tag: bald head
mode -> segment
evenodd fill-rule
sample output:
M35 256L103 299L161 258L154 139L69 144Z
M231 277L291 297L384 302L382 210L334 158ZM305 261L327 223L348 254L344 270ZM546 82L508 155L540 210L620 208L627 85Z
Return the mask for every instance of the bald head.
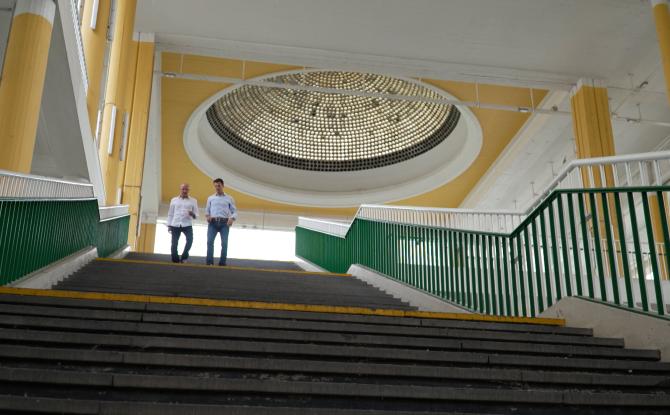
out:
M188 183L184 183L180 185L180 197L185 198L187 198L189 194L190 188L189 184Z

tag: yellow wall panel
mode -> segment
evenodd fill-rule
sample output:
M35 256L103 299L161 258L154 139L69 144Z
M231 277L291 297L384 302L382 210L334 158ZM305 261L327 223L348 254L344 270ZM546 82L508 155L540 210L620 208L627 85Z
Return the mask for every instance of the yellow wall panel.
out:
M243 61L240 60L191 55L184 55L181 71L180 72L214 76L238 78L241 79L243 75Z
M244 79L249 79L277 72L301 69L304 67L300 66L296 66L263 62L251 61L245 61Z
M154 249L156 230L156 224L141 224L140 231L137 243L137 247L136 249L138 252L153 253Z
M52 31L52 23L44 17L31 13L23 13L13 18L6 49L0 87L0 146L0 168L23 173L30 173L36 136Z
M92 30L90 27L92 16L94 1L88 1L84 2L84 17L82 23L81 33L86 65L88 80L87 107L92 134L95 134L95 130L97 119L97 114L101 97L101 80L102 80L107 38L106 34L110 11L110 6L111 0L99 0L96 24L96 29Z
M165 72L170 72L179 73L181 68L181 64L182 54L169 52L162 52L161 55L161 70Z

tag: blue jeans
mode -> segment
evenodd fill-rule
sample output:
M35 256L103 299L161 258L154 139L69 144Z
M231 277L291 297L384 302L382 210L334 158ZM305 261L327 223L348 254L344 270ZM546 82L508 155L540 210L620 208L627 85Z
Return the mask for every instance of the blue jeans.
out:
M229 230L229 226L227 224L227 220L223 220L219 221L213 221L208 224L207 245L207 252L206 263L209 265L213 265L213 252L214 242L218 233L221 237L221 253L219 263L220 266L226 265Z
M193 233L192 226L183 227L171 227L172 242L171 247L171 253L172 261L177 263L182 261L188 259L189 255L189 251L192 245L193 239ZM185 233L184 234L186 238L186 244L180 260L178 253L178 243L181 233Z

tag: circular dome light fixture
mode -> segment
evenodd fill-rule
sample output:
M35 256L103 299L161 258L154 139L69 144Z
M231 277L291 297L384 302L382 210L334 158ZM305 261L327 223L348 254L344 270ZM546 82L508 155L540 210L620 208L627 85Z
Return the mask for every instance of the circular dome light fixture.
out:
M460 111L452 105L438 102L443 96L418 82L376 74L333 71L304 71L283 74L267 78L264 83L243 85L218 98L206 111L207 120L218 136L235 149L259 160L293 169L324 172L341 172L374 169L403 162L429 151L447 139L459 121ZM393 99L400 94L406 99Z
M301 206L330 207L351 207L366 203L386 203L424 194L454 179L467 169L477 157L483 142L481 126L468 107L449 104L457 99L440 88L414 79L364 73L304 69L268 74L226 87L203 101L192 113L184 129L183 144L190 159L207 177L225 177L227 186L262 199Z

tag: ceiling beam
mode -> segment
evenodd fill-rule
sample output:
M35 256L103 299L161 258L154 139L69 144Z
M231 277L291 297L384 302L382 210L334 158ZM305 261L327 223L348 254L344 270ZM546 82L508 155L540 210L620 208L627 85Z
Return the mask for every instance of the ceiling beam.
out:
M417 78L438 79L499 85L569 91L577 83L578 79L585 77L596 77L588 74L571 74L482 65L476 65L454 62L412 59L402 57L364 54L298 47L216 39L182 35L161 33L156 36L156 50L188 54L277 63L314 68L345 71L368 72L387 75Z
M336 94L392 100L429 103L460 106L525 113L570 116L570 111L560 110L557 106L525 107L488 103L479 101L465 101L456 99L419 97L398 94L378 93L365 91L300 85L264 80L243 80L238 78L182 73L155 71L156 74L169 78L176 78L220 83L234 85L249 85L268 88L274 88ZM670 127L670 122L640 118L625 117L611 112L611 120L622 122Z
M569 111L563 111L556 109L546 109L535 107L524 107L487 103L479 101L465 101L456 99L442 98L431 98L398 94L380 93L365 91L302 85L264 80L244 80L237 78L204 75L184 73L164 72L156 71L160 75L169 78L175 78L222 83L240 86L247 85L268 88L273 88L335 94L391 100L462 106L470 107L527 113L542 113L560 115L570 115Z

